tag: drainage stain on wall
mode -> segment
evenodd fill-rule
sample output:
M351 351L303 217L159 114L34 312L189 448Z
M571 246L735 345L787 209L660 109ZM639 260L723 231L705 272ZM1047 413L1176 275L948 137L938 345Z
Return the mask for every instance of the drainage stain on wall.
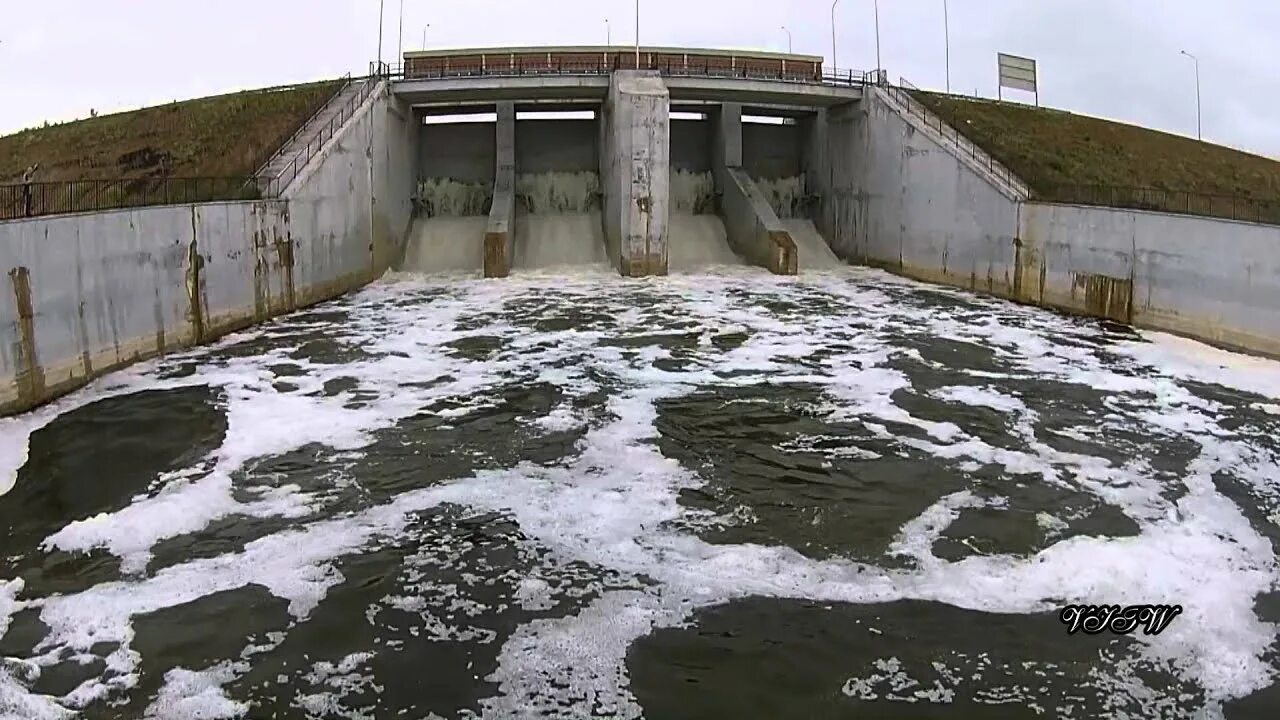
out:
M30 273L28 267L17 267L10 270L9 275L16 302L19 330L19 342L15 352L18 370L16 381L21 402L34 403L43 395L45 387L44 373L38 361L36 348L33 304L31 294Z
M1072 272L1071 276L1072 280L1072 297L1076 300L1083 293L1085 310L1090 314L1128 324L1132 323L1132 310L1133 284L1131 279L1121 279L1098 274Z

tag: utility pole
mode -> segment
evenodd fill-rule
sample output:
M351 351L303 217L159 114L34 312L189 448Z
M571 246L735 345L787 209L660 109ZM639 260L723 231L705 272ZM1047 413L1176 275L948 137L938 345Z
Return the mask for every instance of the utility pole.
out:
M833 0L830 13L831 17L832 49L832 70L834 74L837 67L836 50L836 32L835 11L838 4L839 0Z
M378 66L378 74L382 74L382 63L383 55L382 51L383 41L383 30L384 10L385 0L380 0L379 7L379 20L378 43L378 52L377 56Z
M780 28L787 34L788 48L788 54L792 54L792 36L790 31L785 25Z
M1181 54L1185 55L1193 60L1195 68L1196 92L1197 136L1198 140L1202 140L1201 107L1200 81L1199 64L1198 58L1185 50L1181 50Z
M946 92L950 95L950 79L949 56L949 31L948 8L947 0L943 0L944 30L945 75L946 79Z
M874 6L876 57L876 64L877 78L879 78L880 71L882 67L880 45L880 33L878 7L878 0L874 0Z

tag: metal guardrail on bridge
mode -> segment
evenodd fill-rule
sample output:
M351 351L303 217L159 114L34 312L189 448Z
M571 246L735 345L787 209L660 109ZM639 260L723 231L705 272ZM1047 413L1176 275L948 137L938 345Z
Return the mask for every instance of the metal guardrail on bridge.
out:
M581 60L547 63L542 62L452 69L434 68L406 72L405 64L370 63L370 74L390 79L421 80L487 77L499 78L512 77L573 75L588 76L607 75L622 68L615 62L601 60ZM730 69L709 62L697 63L656 62L648 65L642 63L641 70L655 70L666 76L764 80L805 84L821 84L856 87L867 84L874 75L859 70L847 69L823 69L821 76L799 75L792 73L751 68Z

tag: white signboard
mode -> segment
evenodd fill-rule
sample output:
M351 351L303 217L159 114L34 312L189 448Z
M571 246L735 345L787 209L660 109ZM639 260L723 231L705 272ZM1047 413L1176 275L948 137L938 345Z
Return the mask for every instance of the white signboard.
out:
M998 53L998 69L999 79L998 86L1001 90L1006 87L1036 93L1036 101L1038 106L1037 68L1035 60L1003 53Z

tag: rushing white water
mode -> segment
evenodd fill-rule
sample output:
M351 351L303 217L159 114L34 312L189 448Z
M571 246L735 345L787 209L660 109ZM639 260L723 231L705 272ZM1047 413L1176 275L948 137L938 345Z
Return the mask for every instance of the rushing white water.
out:
M775 213L781 219L801 217L806 215L804 205L806 197L805 181L803 176L770 179L756 178L755 181L757 186L766 197Z
M812 221L806 218L792 217L781 219L782 224L791 236L797 248L798 258L798 266L800 270L829 270L845 265L834 253L826 241L817 230Z
M710 173L695 173L679 170L670 173L671 209L668 227L668 264L670 272L685 272L718 265L741 265L744 261L731 249L723 222L715 212L714 194L715 190L714 181Z
M516 179L517 211L515 234L514 267L522 269L540 269L576 265L593 265L607 263L602 221L599 209L599 179L595 172L553 172L549 173L518 175Z
M408 271L426 273L459 271L478 272L483 269L483 241L488 216L443 216L416 219L405 252L402 268Z
M422 215L429 217L452 216L450 217L487 215L491 199L491 185L487 183L469 183L447 178L433 178L420 179L418 189L418 195Z

